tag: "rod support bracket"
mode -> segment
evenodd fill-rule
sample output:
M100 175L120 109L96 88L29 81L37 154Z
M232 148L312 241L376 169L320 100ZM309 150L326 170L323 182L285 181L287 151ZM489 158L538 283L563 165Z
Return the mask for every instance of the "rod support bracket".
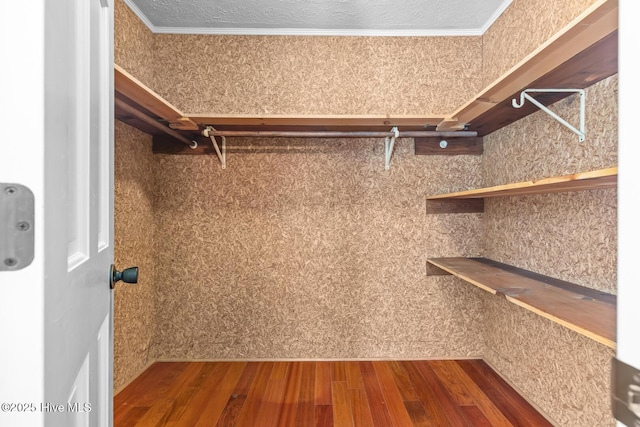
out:
M399 131L397 127L393 127L391 130L392 136L385 138L385 170L390 170L390 162L396 140L399 136Z
M550 116L573 132L578 135L580 143L585 140L585 91L582 89L525 89L520 94L520 100L512 99L512 106L515 108L521 108L524 104L526 99L528 100ZM560 117L554 112L531 96L528 93L578 93L580 101L580 119L579 128L575 127Z
M226 169L226 137L221 135L221 146L219 146L214 134L216 130L212 126L208 126L202 131L202 135L211 139L213 146L220 161L222 170Z

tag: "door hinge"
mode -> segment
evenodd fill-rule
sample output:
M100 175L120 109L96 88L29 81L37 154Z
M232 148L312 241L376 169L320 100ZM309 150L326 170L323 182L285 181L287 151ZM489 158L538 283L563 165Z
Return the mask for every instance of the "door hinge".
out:
M640 427L640 370L624 363L614 357L612 360L612 400L612 409L614 417L619 421L627 426L636 427Z
M19 184L0 183L0 271L14 271L22 269L30 265L34 257L34 196L30 189Z

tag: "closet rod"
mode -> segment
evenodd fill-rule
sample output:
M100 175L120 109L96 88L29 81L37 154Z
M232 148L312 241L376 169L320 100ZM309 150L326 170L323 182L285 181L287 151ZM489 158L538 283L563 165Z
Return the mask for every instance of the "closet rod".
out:
M139 119L158 130L161 131L187 145L193 149L197 148L197 142L190 140L179 133L168 127L163 125L157 121L136 109L118 98L115 98L115 106Z
M209 135L214 136L237 137L286 137L303 138L307 137L324 138L378 138L391 137L395 136L395 132L383 131L251 131L213 130L209 130ZM478 132L472 131L453 131L449 132L427 131L400 131L398 137L405 137L409 138L418 137L440 137L444 138L467 137L476 137Z

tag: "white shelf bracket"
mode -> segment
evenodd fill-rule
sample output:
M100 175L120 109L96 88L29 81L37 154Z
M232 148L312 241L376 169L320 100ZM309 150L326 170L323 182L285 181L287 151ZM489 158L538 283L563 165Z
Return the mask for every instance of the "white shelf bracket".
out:
M525 99L528 100L553 118L576 134L578 135L580 143L585 140L585 91L581 89L526 89L520 93L520 102L516 99L512 99L512 106L515 108L520 108L525 104ZM548 108L529 95L527 93L566 93L566 92L579 94L580 102L580 120L579 129L570 124Z
M396 140L399 136L399 131L397 127L393 127L391 130L394 136L386 137L385 140L385 170L390 170L390 162Z
M221 147L219 146L215 137L211 132L215 131L214 127L208 126L202 131L202 135L211 139L213 146L220 161L222 170L226 169L226 140L225 136L221 136Z

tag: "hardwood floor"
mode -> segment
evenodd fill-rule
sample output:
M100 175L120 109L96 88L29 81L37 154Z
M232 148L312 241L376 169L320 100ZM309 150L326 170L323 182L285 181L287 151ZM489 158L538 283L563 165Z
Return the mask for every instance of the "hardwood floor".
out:
M315 427L345 426L354 427L466 426L473 427L496 426L548 426L552 425L481 360L459 360L455 361L357 361L307 362L160 362L152 365L114 398L114 426L202 426L255 427L268 426Z

